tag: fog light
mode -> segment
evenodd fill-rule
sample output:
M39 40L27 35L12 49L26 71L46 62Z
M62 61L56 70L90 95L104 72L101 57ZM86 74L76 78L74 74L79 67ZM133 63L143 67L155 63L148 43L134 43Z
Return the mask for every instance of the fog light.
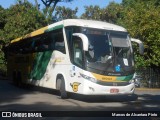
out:
M135 83L135 80L133 79L128 82L130 83Z

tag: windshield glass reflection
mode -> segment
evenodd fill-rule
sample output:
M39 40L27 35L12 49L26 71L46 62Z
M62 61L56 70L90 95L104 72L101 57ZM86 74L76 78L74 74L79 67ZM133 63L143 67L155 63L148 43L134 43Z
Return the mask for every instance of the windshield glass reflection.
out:
M128 33L124 32L112 31L108 31L95 29L91 29L87 28L89 29L84 29L83 32L88 38L89 42L89 50L87 51L85 55L87 60L87 65L89 68L106 71L111 72L120 72L131 71L133 68L134 63L133 62L133 54L130 41L129 42L129 38Z

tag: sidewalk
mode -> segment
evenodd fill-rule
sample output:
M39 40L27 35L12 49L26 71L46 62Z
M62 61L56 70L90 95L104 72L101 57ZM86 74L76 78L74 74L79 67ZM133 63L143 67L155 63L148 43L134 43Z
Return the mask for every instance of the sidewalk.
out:
M136 91L159 91L160 93L160 88L135 88Z

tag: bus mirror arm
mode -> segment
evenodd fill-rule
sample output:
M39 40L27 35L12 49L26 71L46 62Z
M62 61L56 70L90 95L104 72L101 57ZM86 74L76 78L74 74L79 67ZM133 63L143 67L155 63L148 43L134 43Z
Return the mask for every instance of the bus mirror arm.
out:
M143 42L138 39L132 38L131 37L131 41L134 42L138 43L139 45L139 52L142 56L144 53L144 47Z
M84 51L88 51L88 43L89 45L87 36L81 33L74 33L71 35L76 36L80 38L81 38L81 39L83 43L83 49Z

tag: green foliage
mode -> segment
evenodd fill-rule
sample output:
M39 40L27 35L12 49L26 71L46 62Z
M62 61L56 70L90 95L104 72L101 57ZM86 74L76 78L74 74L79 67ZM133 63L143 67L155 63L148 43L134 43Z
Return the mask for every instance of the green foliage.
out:
M82 15L81 18L86 19L105 21L123 26L127 29L131 36L131 37L139 39L143 41L145 47L145 51L144 56L140 56L139 54L138 47L134 45L135 55L136 67L156 66L160 66L160 48L159 50L160 42L160 4L159 0L123 0L121 4L119 4L112 2L107 6L105 8L101 8L98 6L85 6L85 11Z
M55 21L58 21L66 19L73 19L77 18L76 14L78 10L77 6L74 10L73 10L69 8L65 8L64 6L60 7L62 6L58 6L57 8L56 6L55 12L55 16L54 17Z
M3 33L4 35L4 27L6 23L6 12L4 8L3 9L1 5L0 8L0 40L4 41L4 38L5 40Z
M1 6L0 5L0 74L2 74L2 72L6 71L6 66L4 54L2 50L1 49L2 49L3 41L5 40L4 33L4 27L6 23L6 13L5 9Z
M70 2L74 0L41 0L42 2L45 6L46 7L42 10L48 24L50 24L57 21L62 20L61 17L62 19L62 15L61 14L65 12L68 13L70 13L70 11L73 11L69 8L61 7L56 8L56 6L58 2ZM57 9L56 12L57 11L55 16L53 16L53 12L55 11L55 8ZM35 0L35 2L37 6L37 8L39 8L37 0ZM70 17L68 14L67 18L69 18L73 17L72 14L72 12ZM60 12L60 15L56 14ZM50 4L54 3L53 4L53 5Z
M1 5L0 7L0 30L3 29L6 22L6 21L5 18L6 20L6 15L5 10Z
M84 19L98 20L101 20L103 11L102 11L100 7L96 5L97 6L91 6L93 5L89 6L85 6L85 13L82 14L81 18Z
M53 15L52 15L54 10L54 6L50 6L52 7L47 7L42 10L43 14L44 15L47 22L49 24L53 23Z
M13 5L7 10L7 21L4 27L4 31L6 38L5 37L5 42L9 42L11 40L21 36L29 33L47 24L44 17L42 13L37 10L35 6L28 2L24 2L24 3Z
M143 41L145 46L145 51L144 56L139 56L137 52L136 53L135 58L137 67L144 66L150 66L154 65L155 66L159 66L160 64L160 60L159 62L160 56L160 48L159 50L160 42L160 14L159 16L160 10L160 5L159 7L156 0L123 0L122 4L123 6L123 14L122 19L118 20L118 24L122 25L123 26L128 30L132 37L137 38Z
M9 7L11 8L5 9L0 6L0 14L1 12L0 19L0 40L5 42L6 44L10 42L10 41L14 39L22 36L34 31L35 30L40 28L46 25L46 21L44 16L41 12L37 10L35 6L34 6L26 0L23 2L20 0L16 2L18 3ZM5 61L5 57L3 52L1 50L0 52L0 67L2 71L6 70Z
M121 5L114 2L110 2L110 3L107 7L102 9L103 17L102 16L103 20L102 18L103 21L107 21L107 22L116 24L117 22L117 20L121 19L122 14L121 10L122 12L123 9Z
M77 18L76 14L78 10L77 6L74 10L73 10L69 8L67 8L63 6L57 6L55 10L54 11L54 6L50 6L52 7L47 7L42 10L48 24L52 24L52 23L66 19L73 19Z
M84 19L98 20L102 21L106 21L112 23L116 23L116 21L120 18L122 13L121 14L122 6L114 2L110 2L110 4L104 8L100 8L100 7L96 5L97 6L91 6L93 5L89 6L85 6L85 11L82 15L81 18Z

